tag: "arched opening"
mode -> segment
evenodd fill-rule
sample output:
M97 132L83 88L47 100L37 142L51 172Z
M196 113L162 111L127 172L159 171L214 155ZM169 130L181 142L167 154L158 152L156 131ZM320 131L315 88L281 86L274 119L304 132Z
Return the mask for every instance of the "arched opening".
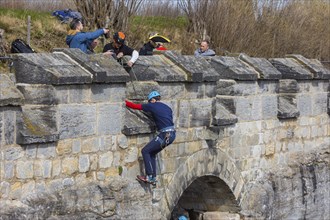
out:
M180 218L178 217L184 215L191 220L208 219L215 219L219 217L223 219L240 219L238 213L241 210L237 202L233 193L225 182L218 177L212 176L203 176L196 179L186 188L172 212L171 215L171 219L176 220Z

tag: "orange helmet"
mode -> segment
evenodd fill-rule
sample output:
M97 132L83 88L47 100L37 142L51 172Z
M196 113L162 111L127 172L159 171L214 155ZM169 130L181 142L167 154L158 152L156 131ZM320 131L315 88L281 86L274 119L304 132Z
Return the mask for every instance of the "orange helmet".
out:
M122 32L116 32L113 36L113 38L117 43L124 44L125 40L125 36L126 37L124 33Z

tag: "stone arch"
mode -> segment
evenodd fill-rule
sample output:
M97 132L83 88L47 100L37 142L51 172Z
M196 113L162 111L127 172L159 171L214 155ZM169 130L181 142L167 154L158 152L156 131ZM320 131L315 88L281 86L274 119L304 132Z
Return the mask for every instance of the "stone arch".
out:
M189 185L198 178L204 176L214 176L219 178L225 182L228 186L232 192L238 204L240 204L244 181L241 175L240 171L226 154L225 152L219 149L213 148L206 148L208 149L203 149L193 154L177 169L168 185L164 186L165 190L164 195L160 201L162 205L163 209L161 213L166 216L167 219L169 219L172 211L175 206L180 198L182 194Z

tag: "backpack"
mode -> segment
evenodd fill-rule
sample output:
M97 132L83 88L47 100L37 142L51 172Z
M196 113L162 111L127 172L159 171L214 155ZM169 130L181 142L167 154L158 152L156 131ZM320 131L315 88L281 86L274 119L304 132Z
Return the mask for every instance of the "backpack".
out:
M22 40L21 39L17 39L13 41L11 45L11 53L35 53L35 51L27 44Z

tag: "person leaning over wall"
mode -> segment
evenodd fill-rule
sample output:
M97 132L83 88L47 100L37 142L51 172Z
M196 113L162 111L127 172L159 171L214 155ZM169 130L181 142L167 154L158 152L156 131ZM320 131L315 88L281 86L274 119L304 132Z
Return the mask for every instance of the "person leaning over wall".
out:
M96 39L100 36L109 32L109 29L104 29L106 28L99 29L93 32L82 32L83 28L83 26L82 22L78 19L74 19L70 24L70 29L66 38L66 44L71 48L77 48L81 49L84 53L88 53L88 47L90 46L94 39Z
M126 55L130 55L131 57L131 59L127 62L127 66L132 67L134 63L135 63L139 56L139 52L127 46L125 43L126 36L125 35L123 32L116 32L113 36L113 41L105 45L103 49L103 53L105 54L109 54L118 60L119 59Z
M200 45L200 48L197 49L194 53L194 54L196 57L205 56L215 56L215 51L209 48L209 41L205 40L203 40Z

